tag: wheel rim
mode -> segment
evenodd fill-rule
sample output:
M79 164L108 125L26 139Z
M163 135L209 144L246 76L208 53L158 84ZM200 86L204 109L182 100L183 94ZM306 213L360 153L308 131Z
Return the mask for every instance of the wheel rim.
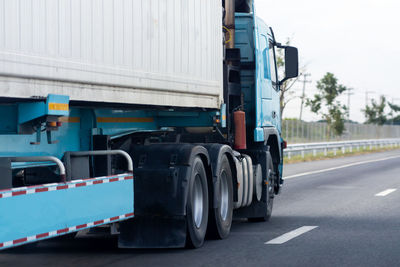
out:
M203 189L200 176L196 174L193 187L193 193L194 191L193 198L193 205L194 223L197 228L200 228L202 222L203 216Z
M220 212L221 217L224 221L226 220L228 215L229 201L229 196L228 185L227 176L225 171L224 170L221 174L220 193L220 201L221 199Z
M273 181L271 173L272 173L272 171L270 168L268 171L268 188L269 198L272 198L274 193L273 185Z

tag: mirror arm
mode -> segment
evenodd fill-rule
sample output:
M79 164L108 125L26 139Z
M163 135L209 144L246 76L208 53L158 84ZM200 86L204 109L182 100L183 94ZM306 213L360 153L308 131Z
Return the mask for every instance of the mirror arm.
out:
M290 79L290 78L285 77L285 78L280 81L279 80L279 85L281 85L286 81Z

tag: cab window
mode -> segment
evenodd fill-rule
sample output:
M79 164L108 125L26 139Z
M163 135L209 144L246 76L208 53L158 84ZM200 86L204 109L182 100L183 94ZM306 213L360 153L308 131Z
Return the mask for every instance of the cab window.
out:
M272 42L269 42L269 52L270 76L274 89L277 90L277 75L276 68L275 51L274 46Z

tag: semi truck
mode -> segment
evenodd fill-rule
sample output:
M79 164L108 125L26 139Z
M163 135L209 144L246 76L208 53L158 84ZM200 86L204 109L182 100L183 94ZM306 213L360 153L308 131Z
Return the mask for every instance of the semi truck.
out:
M250 221L267 221L271 216L274 197L282 189L282 152L286 144L281 135L280 84L298 75L298 53L296 47L284 46L276 41L272 30L257 16L253 1L237 0L71 0L54 0L28 1L0 0L0 250L65 235L72 236L81 230L95 231L101 227L118 236L118 246L124 248L201 247L206 238L224 239L229 236L233 218L244 218ZM277 72L277 49L284 49L284 72Z

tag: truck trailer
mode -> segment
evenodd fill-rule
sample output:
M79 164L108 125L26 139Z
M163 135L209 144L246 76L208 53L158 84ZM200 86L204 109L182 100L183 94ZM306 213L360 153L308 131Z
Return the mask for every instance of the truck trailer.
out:
M129 248L202 247L206 237L218 239L228 238L233 218L245 218L249 221L267 221L271 216L274 196L281 191L284 141L281 135L280 86L284 81L298 76L298 53L296 48L282 45L275 40L274 33L256 14L253 2L248 0L70 0L52 0L28 1L0 0L0 250L64 235L72 236L79 231L109 228L111 234L118 234L118 247ZM285 49L285 72L278 73L276 59L276 49Z

